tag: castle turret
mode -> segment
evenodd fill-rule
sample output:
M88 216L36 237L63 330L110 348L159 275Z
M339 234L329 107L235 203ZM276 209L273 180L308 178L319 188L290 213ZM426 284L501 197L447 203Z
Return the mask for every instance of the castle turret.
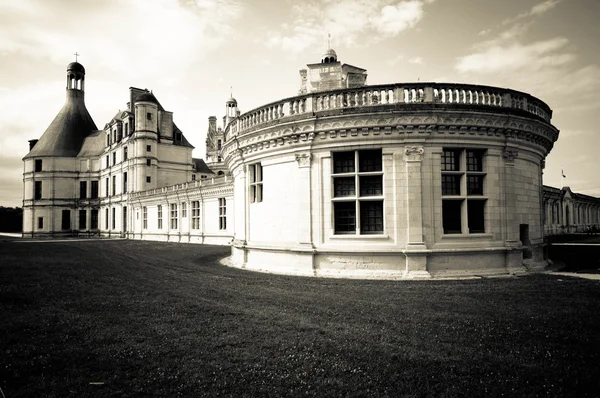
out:
M75 157L80 150L84 140L92 131L98 130L85 105L84 98L85 69L79 62L73 62L68 65L67 70L66 101L62 108L49 126L25 158L50 156L51 157Z

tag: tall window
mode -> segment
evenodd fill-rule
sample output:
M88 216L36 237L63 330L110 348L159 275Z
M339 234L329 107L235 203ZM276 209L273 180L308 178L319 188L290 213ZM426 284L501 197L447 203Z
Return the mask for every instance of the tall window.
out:
M38 217L38 229L43 229L43 217Z
M96 209L92 209L91 212L91 224L90 229L94 230L98 229L98 210Z
M162 229L163 227L162 210L162 205L158 205L157 208L158 229Z
M91 181L91 198L93 199L97 199L99 194L99 192L98 181Z
M116 185L117 187L116 182L116 175L115 175L113 176L112 177L112 194L115 195L117 194Z
M116 227L116 208L113 207L112 210L112 229L115 229Z
M128 191L127 186L127 172L124 172L123 175L123 193L126 193Z
M187 217L187 204L186 202L182 202L181 205L181 217L183 218Z
M35 159L35 172L38 172L42 171L42 159Z
M151 160L152 159L146 159L146 164L147 166L151 166L152 165Z
M226 199L224 198L220 198L218 199L219 203L219 229L221 230L225 230L227 229L226 218Z
M128 148L126 145L123 149L123 160L127 160L128 158Z
M143 229L147 229L148 218L147 207L145 206L143 207L142 216L142 225Z
M70 230L71 228L71 223L70 219L71 211L69 210L62 210L62 214L61 227L62 230Z
M117 156L116 152L114 152L112 154L113 164L114 166L117 162L116 154Z
M34 198L35 200L39 200L42 199L42 181L35 181L35 187Z
M475 149L444 148L441 159L442 221L444 234L479 233L485 233L485 206L487 198L484 194L484 182L486 174L484 170L484 160L485 150Z
M198 201L192 201L192 229L199 229L200 227L200 202Z
M147 152L151 152L152 148L152 147L151 145L147 145L146 148Z
M109 180L108 176L105 180L105 196L108 197L109 195Z
M251 203L262 202L263 198L263 175L261 163L257 163L250 165L250 197Z
M147 113L147 120L152 120L152 113L148 112Z
M173 229L177 229L178 227L178 217L177 204L171 204L170 207L170 228Z
M333 194L334 230L335 234L382 234L384 230L383 205L383 178L382 155L381 149L374 150L364 150L333 153Z
M105 210L105 229L108 230L109 228L109 210L107 207Z
M85 181L80 181L80 199L86 199L87 195L87 182Z
M87 219L87 211L85 210L79 210L79 230L85 230L86 228L87 222L86 217Z

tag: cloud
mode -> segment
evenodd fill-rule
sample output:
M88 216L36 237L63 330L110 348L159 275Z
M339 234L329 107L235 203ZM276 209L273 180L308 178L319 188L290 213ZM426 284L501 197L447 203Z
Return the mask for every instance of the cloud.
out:
M519 14L515 17L504 20L501 24L506 25L527 17L535 17L541 15L554 8L558 4L563 0L547 0L533 6L529 11Z
M557 52L565 47L569 42L566 38L558 37L549 40L539 41L526 45L515 43L505 47L497 45L459 58L455 68L460 72L477 72L484 73L505 72L511 70L521 70L525 68L532 71L536 71L549 66L559 66L571 62L575 58L573 54L561 52Z
M425 5L434 2L430 0L362 0L320 1L312 0L292 7L292 21L281 24L278 30L267 31L266 43L270 48L280 48L293 53L299 53L311 47L323 45L328 33L331 33L334 45L343 45L347 47L352 47L370 42L374 42L396 36L405 30L413 28L423 17Z
M414 57L408 60L409 63L414 64L419 64L417 65L423 64L423 59L424 58L416 56L418 57Z

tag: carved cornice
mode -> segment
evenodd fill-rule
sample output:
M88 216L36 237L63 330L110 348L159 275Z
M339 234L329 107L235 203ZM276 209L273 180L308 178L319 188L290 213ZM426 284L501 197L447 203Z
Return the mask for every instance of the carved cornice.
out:
M352 115L341 115L333 120L322 121L317 118L308 119L293 125L275 125L237 138L235 142L225 143L224 156L229 163L247 154L285 147L301 146L324 140L339 139L347 140L381 136L408 138L414 135L423 136L422 139L434 140L438 135L482 137L506 137L517 141L534 143L549 151L558 137L558 131L552 126L534 119L494 113L486 114L463 114L457 115L440 111L438 115L382 115L378 114Z

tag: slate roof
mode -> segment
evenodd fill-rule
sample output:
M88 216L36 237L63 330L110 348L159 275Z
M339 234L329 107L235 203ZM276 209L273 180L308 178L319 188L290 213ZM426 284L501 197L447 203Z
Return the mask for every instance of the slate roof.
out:
M42 135L37 143L34 147L24 158L45 156L62 157L72 157L77 156L81 149L85 138L97 129L97 128L85 105L84 98L84 92L79 90L67 90L65 103L62 108L46 130Z
M96 156L100 154L104 151L105 147L105 136L102 131L95 131L85 138L81 149L77 156L80 157L89 157Z
M204 160L199 158L192 158L192 159L196 172L204 174L215 174L206 164Z

